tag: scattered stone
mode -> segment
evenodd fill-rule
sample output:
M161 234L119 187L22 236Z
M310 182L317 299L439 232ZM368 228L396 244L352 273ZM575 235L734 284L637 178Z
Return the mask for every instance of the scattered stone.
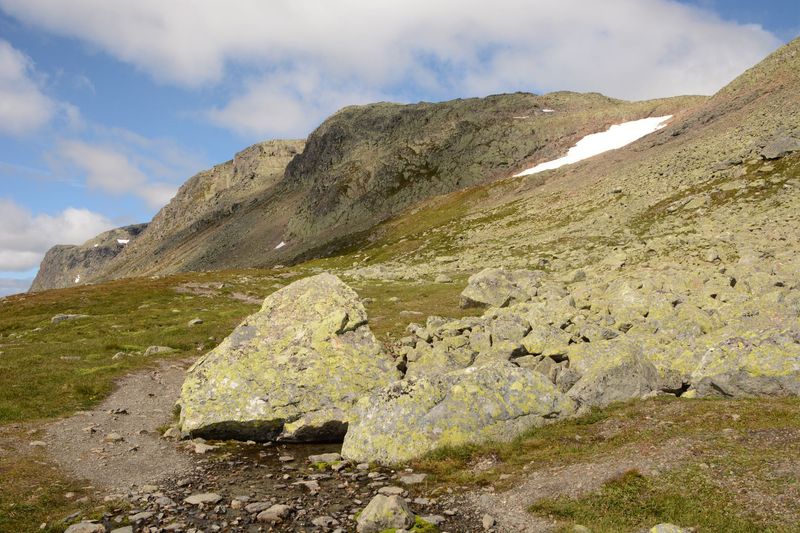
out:
M219 494L213 493L198 493L190 496L184 499L184 502L190 505L198 505L215 504L222 500L222 498Z
M357 524L357 533L378 533L388 529L407 529L414 525L415 515L412 513L404 499L395 495L388 497L378 493L370 502L358 517Z
M413 485L423 483L427 477L427 474L421 473L411 473L402 475L397 479L402 483L406 485Z
M309 463L325 463L329 464L338 462L342 460L342 456L338 453L324 453L326 454L309 455L307 459Z
M662 523L653 527L648 531L651 533L691 533L692 530L687 528L683 528L673 524L669 523Z
M155 513L151 512L140 512L130 517L129 520L134 523L138 523L138 522L147 520L154 516Z
M402 495L406 491L402 487L392 486L381 487L378 491L380 493L388 496L393 495Z
M162 346L149 346L145 351L143 355L147 357L175 352L176 350L170 347Z
M29 446L34 447L46 447L47 445L47 443L43 441L33 441L29 443Z
M275 523L280 522L290 514L292 509L290 506L281 504L276 504L261 512L257 516L257 521L262 522Z
M133 527L131 526L125 526L123 527L114 529L109 533L134 533Z
M81 314L56 314L51 319L51 323L56 324L61 322L81 319L90 317L89 315Z
M764 159L769 160L778 159L796 151L800 151L800 140L787 136L783 136L771 141L761 150L760 154Z
M200 454L204 454L210 451L217 449L217 446L211 445L201 442L197 442L193 443L193 453Z
M494 527L496 522L494 517L488 514L485 514L482 518L482 525L484 529L488 531Z
M204 321L202 319L198 318L194 318L188 322L188 326L194 326L199 325L204 323Z
M105 435L103 439L104 442L111 443L118 443L124 441L124 439L120 434L113 432Z
M72 525L67 528L64 533L106 533L106 528L101 524L93 522L80 522Z
M339 524L339 521L332 517L328 516L321 516L312 520L312 524L318 527L329 528Z

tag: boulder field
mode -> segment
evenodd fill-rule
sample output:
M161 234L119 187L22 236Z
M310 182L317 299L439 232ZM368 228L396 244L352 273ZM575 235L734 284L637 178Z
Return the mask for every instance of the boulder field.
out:
M743 261L727 268L713 263L704 271L664 270L614 276L610 283L579 270L558 278L543 271L488 269L471 276L461 298L462 307L486 307L482 315L454 320L430 316L424 325L411 323L405 336L387 353L369 330L366 313L355 292L330 273L302 279L267 297L261 310L245 320L234 332L190 369L180 397L180 428L192 436L262 440L344 441L342 455L351 461L390 464L411 460L441 446L510 440L529 428L612 403L667 394L684 397L794 395L800 393L800 284L794 262L762 268Z

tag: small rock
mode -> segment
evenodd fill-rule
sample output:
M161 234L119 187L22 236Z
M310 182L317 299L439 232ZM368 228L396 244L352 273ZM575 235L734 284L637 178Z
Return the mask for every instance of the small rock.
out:
M649 533L691 533L690 529L685 528L669 523L662 523L652 527L649 531Z
M124 439L120 434L113 432L112 433L108 433L104 438L104 442L113 443L115 443L122 442Z
M188 322L188 326L193 326L203 324L204 321L202 319L198 318L194 318Z
M194 453L199 454L204 454L210 451L217 449L217 446L206 444L201 442L197 442L193 444L194 448Z
M398 478L400 482L406 485L413 485L418 484L424 482L427 477L427 475L423 473L416 473L412 474L408 474L402 475Z
M452 283L453 281L449 276L442 274L438 274L440 275L437 275L434 281L436 283Z
M255 502L245 506L245 511L251 514L257 514L270 508L273 504L269 502Z
M495 518L488 514L485 514L482 519L482 525L484 529L485 530L489 530L494 527L495 523L496 523Z
M395 486L387 486L379 489L377 493L383 494L388 496L395 495L402 495L405 491L403 488Z
M88 315L82 314L55 314L51 319L51 323L56 324L65 321L78 320L76 319L88 318Z
M327 453L323 454L313 455L308 456L308 462L313 464L314 463L334 463L342 460L341 454L337 453Z
M154 512L140 512L130 517L129 520L134 523L136 523L142 521L147 520L154 516Z
M143 355L147 357L155 355L162 354L170 353L175 351L175 349L169 347L163 346L149 346L145 351Z
M134 533L133 528L132 526L125 526L123 527L114 529L109 533Z
M328 528L338 524L338 521L332 517L328 516L321 516L312 520L312 524L318 527Z
M72 525L67 528L64 533L106 533L106 528L101 524L90 522L80 522Z
M261 512L257 516L257 522L264 522L275 523L281 521L291 513L291 507L281 504L276 504Z
M163 433L162 438L170 440L180 440L183 436L182 432L176 427L170 427Z
M293 456L285 455L283 456L281 456L277 459L281 462L291 462L295 460Z
M215 504L222 500L222 498L219 494L213 493L201 493L192 495L184 499L184 502L190 505Z
M47 443L43 441L33 441L29 443L29 446L34 447L43 447L47 446Z
M414 525L415 516L410 510L405 500L397 495L387 496L378 493L370 502L362 512L357 521L357 533L378 533L387 529L407 529Z

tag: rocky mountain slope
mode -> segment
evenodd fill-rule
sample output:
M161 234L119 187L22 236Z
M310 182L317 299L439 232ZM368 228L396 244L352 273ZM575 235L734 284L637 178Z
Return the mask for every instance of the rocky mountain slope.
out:
M301 141L271 141L248 148L229 161L190 179L167 206L158 213L143 236L102 269L81 278L82 282L139 275L274 265L327 254L352 242L352 238L422 200L506 176L530 163L554 158L586 134L604 129L611 124L653 115L673 114L703 100L695 96L633 103L611 99L598 94L555 93L542 96L520 93L432 104L401 105L384 103L346 108L333 115L311 134L305 144ZM66 286L77 277L65 271L58 286ZM38 283L37 290L57 285Z
M147 224L139 224L115 229L101 234L80 245L57 245L50 249L45 256L30 289L33 292L54 288L63 288L77 285L103 273L109 262L122 252L126 247L139 238L143 231L147 228Z

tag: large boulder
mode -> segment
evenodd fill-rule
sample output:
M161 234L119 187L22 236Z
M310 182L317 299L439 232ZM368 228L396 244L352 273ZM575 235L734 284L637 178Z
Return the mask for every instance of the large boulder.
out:
M528 428L574 412L574 404L544 376L529 369L519 367L507 361L498 361L438 375L405 380L376 391L370 396L359 402L356 420L350 427L343 444L342 453L344 457L358 462L371 461L390 464L407 461L442 446L484 442L494 440L509 441Z
M580 373L581 377L569 390L568 395L582 406L602 407L614 403L639 398L658 390L661 382L658 372L653 364L644 355L640 346L634 343L613 340L578 345L571 353L570 361L572 368Z
M471 276L468 280L468 285L461 294L460 304L462 308L479 307L504 307L514 302L522 302L531 300L537 293L537 289L541 282L542 272L522 270L511 271L499 268L488 268Z
M800 328L786 331L770 331L760 332L746 331L731 332L716 343L709 347L691 376L692 389L697 397L739 397L800 395Z
M342 439L352 418L352 408L360 397L399 378L392 358L384 352L368 326L366 312L356 293L335 276L325 273L297 281L267 297L260 311L250 316L225 340L191 367L182 388L180 402L180 428L195 437L250 439L254 440L335 441Z

